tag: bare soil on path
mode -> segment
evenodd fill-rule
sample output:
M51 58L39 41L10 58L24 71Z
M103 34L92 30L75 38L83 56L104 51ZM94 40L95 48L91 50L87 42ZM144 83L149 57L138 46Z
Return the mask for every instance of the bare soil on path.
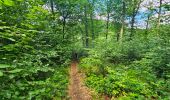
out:
M92 100L92 96L90 95L90 91L83 83L82 76L78 71L78 66L77 68L78 63L75 61L74 60L71 64L70 73L70 81L69 90L69 94L70 100Z

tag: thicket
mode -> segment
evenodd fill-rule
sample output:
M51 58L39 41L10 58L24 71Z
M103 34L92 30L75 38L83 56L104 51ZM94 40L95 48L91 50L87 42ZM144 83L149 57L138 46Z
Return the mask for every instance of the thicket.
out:
M144 34L145 31L136 32L137 34L134 39L129 41L127 37L121 44L118 42L112 40L103 42L104 40L100 39L97 43L99 44L93 49L89 50L89 56L82 58L80 62L80 66L79 66L82 71L86 73L86 85L91 88L98 92L99 94L103 95L107 95L112 98L115 99L129 100L134 99L134 100L138 99L142 100L146 99L170 99L169 95L170 87L169 88L170 80L170 68L169 64L170 60L170 39L168 31L169 31L168 26L162 26L160 32L161 36L156 36L152 33L146 37L138 34Z
M0 34L0 99L3 100L43 100L58 99L67 98L68 74L68 67L70 59L71 51L69 48L71 43L69 39L67 40L60 39L61 35L54 34L54 30L51 26L51 16L49 12L45 9L41 7L44 3L41 1L27 1L23 2L22 0L15 1L11 1L5 0L4 2L0 1ZM48 18L45 16L49 16Z
M157 2L149 2L149 0L0 0L0 99L5 100L9 99L16 100L21 100L25 99L38 100L65 99L67 98L68 75L68 67L72 58L80 58L80 68L86 75L85 83L89 87L102 95L106 95L114 99L121 99L125 100L132 99L170 99L170 47L170 33L169 18L168 14L170 9L169 2L161 0ZM147 25L138 25L140 21Z

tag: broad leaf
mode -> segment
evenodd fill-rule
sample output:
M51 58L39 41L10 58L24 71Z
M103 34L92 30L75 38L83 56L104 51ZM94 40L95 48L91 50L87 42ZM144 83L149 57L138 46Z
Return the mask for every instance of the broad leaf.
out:
M3 72L1 70L0 73L0 77L3 76Z
M11 0L4 0L4 4L8 6L13 6L14 4L15 3Z
M0 64L0 69L12 67L10 65L4 64Z
M22 71L24 69L17 69L9 71L9 73L17 73Z

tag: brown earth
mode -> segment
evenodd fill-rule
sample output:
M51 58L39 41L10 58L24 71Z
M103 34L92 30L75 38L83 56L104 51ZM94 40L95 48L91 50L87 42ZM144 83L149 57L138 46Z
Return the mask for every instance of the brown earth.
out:
M69 90L69 94L70 100L92 100L92 97L89 89L83 84L82 75L78 72L78 68L77 65L78 65L76 61L74 61L71 63L70 74L70 81Z

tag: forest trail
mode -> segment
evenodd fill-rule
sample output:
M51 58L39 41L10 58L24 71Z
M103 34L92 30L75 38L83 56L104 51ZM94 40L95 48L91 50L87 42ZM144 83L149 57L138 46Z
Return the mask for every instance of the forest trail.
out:
M75 61L74 60L71 64L70 73L70 79L69 92L69 96L71 100L92 100L92 97L91 97L89 89L84 85L82 79L82 75L78 72L78 68L77 67L78 63Z

